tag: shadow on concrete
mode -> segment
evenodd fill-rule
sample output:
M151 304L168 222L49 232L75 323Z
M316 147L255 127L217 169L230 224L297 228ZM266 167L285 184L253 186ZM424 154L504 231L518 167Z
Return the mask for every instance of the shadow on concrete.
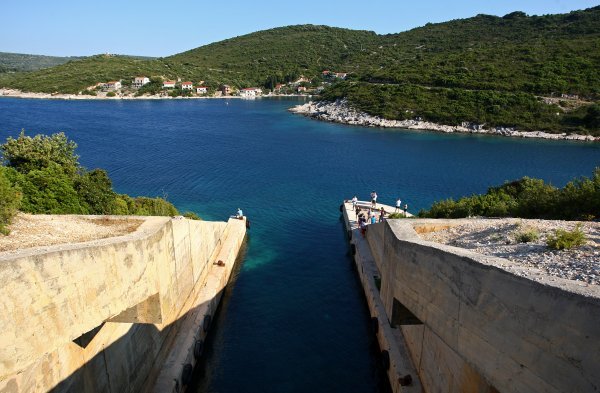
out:
M187 363L194 367L201 360L201 356L194 356L194 347L178 347L178 351L189 352L186 361L176 365L169 362L172 346L176 342L178 333L187 334L193 329L195 340L205 340L207 334L214 326L214 315L211 315L210 328L207 329L205 318L196 318L201 311L210 316L210 308L209 304L222 296L236 279L247 251L247 239L245 239L238 254L227 285L214 297L194 307L175 321L161 329L157 325L134 323L122 336L89 359L85 364L49 391L53 393L74 392L108 392L112 393L161 391L156 389L157 378L166 366L175 371L168 376L176 375L177 382L172 378L167 381L172 384L178 383L182 392L185 385L191 382L192 372L186 369ZM87 345L94 346L94 340L101 340L103 336L102 331L122 324L112 322L101 324ZM190 326L191 320L202 321ZM161 381L165 379L163 374Z

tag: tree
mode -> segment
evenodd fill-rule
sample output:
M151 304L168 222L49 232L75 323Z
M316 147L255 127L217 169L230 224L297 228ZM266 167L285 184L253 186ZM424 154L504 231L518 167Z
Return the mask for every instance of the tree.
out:
M59 165L67 175L74 176L80 168L78 160L80 158L74 153L77 146L75 142L68 140L64 133L58 133L50 136L39 134L34 137L26 136L24 129L20 134L18 138L9 137L5 143L1 147L6 165L15 169L21 173L27 173L33 170L41 170L48 167L53 163Z
M74 187L82 203L86 205L89 214L114 214L116 194L112 189L112 183L106 171L101 169L95 169L78 177L75 181Z
M588 129L596 130L600 129L600 104L595 104L588 107L587 112L583 120L585 125Z

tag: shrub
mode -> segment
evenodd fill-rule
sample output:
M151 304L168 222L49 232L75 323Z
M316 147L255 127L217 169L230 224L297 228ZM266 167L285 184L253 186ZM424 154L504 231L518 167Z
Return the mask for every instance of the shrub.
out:
M528 243L533 242L538 240L540 236L538 229L530 226L519 231L514 234L515 240L520 243Z
M80 165L75 151L76 145L73 141L69 141L63 133L30 137L21 132L18 138L9 137L6 143L0 146L4 153L4 161L8 167L0 166L0 222L0 233L4 224L8 222L12 214L2 215L5 206L7 212L11 212L19 207L26 212L37 214L106 214L129 215L150 215L171 216L179 214L174 205L162 198L131 197L127 195L117 195L112 188L112 183L106 171L99 169L85 171ZM21 205L14 200L13 193L17 193L17 198ZM4 178L6 182L2 184Z
M579 224L571 231L560 229L555 230L553 234L549 235L546 242L548 247L553 249L558 250L570 249L585 244L586 240L586 237L582 230Z
M596 168L591 178L582 178L573 180L561 189L545 183L539 179L533 179L525 177L519 180L508 182L500 186L489 188L486 194L460 198L457 202L452 199L443 200L434 203L429 210L423 210L419 212L419 217L436 218L460 218L472 216L501 217L509 216L527 218L561 219L574 220L591 220L600 217L600 168Z
M396 219L405 218L404 213L397 212L395 213L391 213L388 217L388 219Z
M188 212L183 213L183 216L189 219L196 220L201 220L201 218L195 213L191 211L186 211Z
M78 161L79 157L74 153L77 146L75 142L68 140L64 133L58 133L50 136L38 134L34 137L26 136L24 129L20 134L18 138L9 137L6 142L1 147L6 165L15 169L21 173L27 173L32 170L39 170L47 167L52 163L58 164L67 175L74 175L80 168Z
M95 169L76 178L74 186L81 201L87 208L88 214L112 214L115 209L115 204L116 194L112 189L112 183L105 170Z
M6 227L11 221L14 216L17 212L20 205L22 196L18 188L14 187L6 175L6 168L0 166L0 234L8 235L9 231Z
M155 198L142 197L133 198L133 203L129 211L132 215L157 216L173 216L179 214L176 208L169 202L164 199L159 197Z

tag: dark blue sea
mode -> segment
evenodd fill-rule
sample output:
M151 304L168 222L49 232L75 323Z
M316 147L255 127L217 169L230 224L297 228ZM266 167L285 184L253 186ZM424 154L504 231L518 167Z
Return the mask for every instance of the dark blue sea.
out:
M595 166L600 166L600 144L516 139L489 136L449 135L424 132L362 128L319 122L288 113L285 109L298 102L283 100L72 101L0 99L0 136L2 140L25 129L28 134L64 132L79 145L77 151L85 168L106 168L118 193L166 197L182 211L192 210L207 220L225 220L240 207L252 222L244 252L214 324L197 388L199 392L386 392L384 376L377 358L377 346L369 327L369 313L351 263L338 208L342 199L356 195L365 200L374 189L383 203L391 204L400 196L414 213L436 200L485 192L487 187L524 176L537 177L561 186L574 177L590 176Z

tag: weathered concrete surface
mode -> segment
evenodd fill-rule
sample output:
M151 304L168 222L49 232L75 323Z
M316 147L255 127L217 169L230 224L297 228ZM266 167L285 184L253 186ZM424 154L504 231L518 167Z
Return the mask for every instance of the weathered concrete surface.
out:
M24 250L18 254L0 255L0 311L0 391L13 392L47 391L53 388L57 391L107 391L114 392L139 391L154 366L153 361L164 346L166 339L176 331L178 322L192 310L200 307L198 293L208 276L219 253L225 252L220 243L229 241L224 237L232 236L237 239L230 245L238 248L227 251L236 255L245 232L245 221L235 220L223 223L148 217L136 232L124 236L73 245L62 245ZM75 343L88 336L90 341L83 347ZM81 336L95 329L96 335Z
M519 267L504 259L483 256L469 251L422 240L418 236L414 228L422 231L456 224L451 220L391 220L384 224L384 240L368 239L372 247L384 247L372 255L383 255L380 265L381 283L381 294L388 318L393 321L394 302L400 302L421 321L424 325L400 326L426 391L461 392L467 391L490 392L600 392L600 290L596 287L584 287L574 282L561 279L544 284L513 274ZM381 236L381 232L369 230L368 236Z
M375 318L377 329L376 335L381 351L387 351L389 358L389 367L386 371L393 392L421 392L422 388L419 376L409 354L404 338L398 329L393 328L390 324L376 281L380 276L376 261L367 242L367 239L362 237L354 219L355 215L351 203L344 203L342 211L347 230L350 235L350 241L353 246L354 252L353 256L371 314L372 318ZM378 229L383 227L383 223L368 226L368 233L372 232L384 234ZM412 376L412 382L408 385L402 386L400 380L408 375Z

